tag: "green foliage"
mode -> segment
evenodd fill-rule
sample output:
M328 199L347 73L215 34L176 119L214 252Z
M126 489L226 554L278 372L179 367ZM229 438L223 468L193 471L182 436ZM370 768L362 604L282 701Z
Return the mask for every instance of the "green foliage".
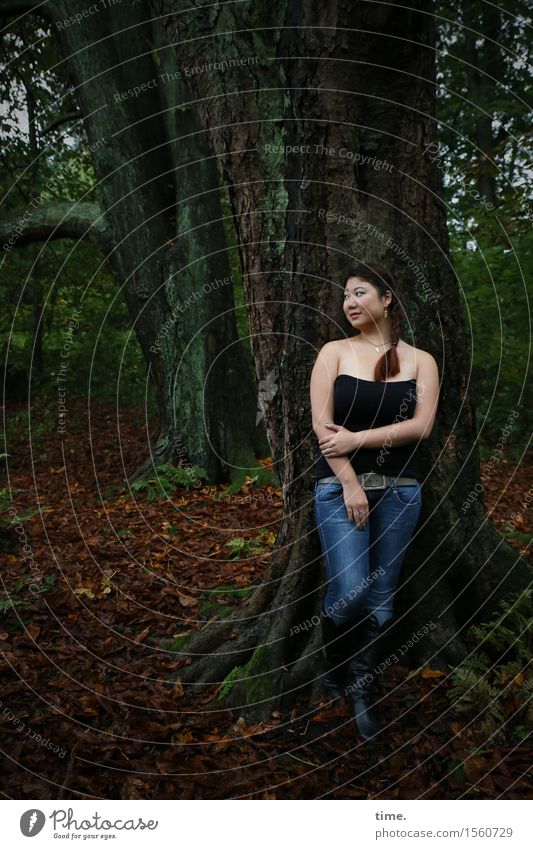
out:
M465 723L473 722L475 728L483 738L491 737L491 742L500 742L508 732L521 738L524 724L530 724L533 719L533 681L528 673L533 645L533 633L531 611L532 590L527 590L500 603L501 612L497 612L490 620L472 627L468 634L475 643L475 649L462 665L454 670L451 676L452 682L451 695L454 701L454 709Z
M441 167L446 188L446 198L451 205L450 216L463 229L472 213L477 219L479 180L480 174L490 174L494 180L499 206L501 195L519 183L527 184L529 163L528 148L530 125L528 105L531 101L531 84L527 60L529 55L530 23L524 16L521 0L507 0L503 7L480 0L438 0L435 9L437 24L437 60L439 144L442 149ZM482 146L479 141L481 134L485 138ZM483 148L489 146L486 157Z
M496 614L488 621L472 627L471 632L474 638L485 645L487 650L492 649L492 659L511 656L525 665L530 662L533 646L533 624L531 616L531 607L533 592L529 589L506 600L502 600L499 605L501 612Z
M37 508L30 508L15 515L3 524L8 527L31 520L34 516L39 515L50 507L46 505L41 505ZM5 514L11 505L13 493L22 492L23 490L19 488L11 488L13 489L2 488L0 491L0 513Z
M531 231L515 234L511 251L510 243L501 242L501 221L497 222L489 213L479 211L475 229L476 246L464 244L465 236L452 236L454 262L464 302L465 318L471 337L471 378L470 389L476 408L477 422L485 448L484 454L491 454L502 438L506 452L513 444L515 448L508 456L519 456L522 450L521 445L531 431L530 411L532 404L531 390L526 378L527 348L530 333L525 282L533 272L533 235ZM515 410L519 416L511 415Z
M177 467L166 464L156 467L156 477L149 479L136 481L131 486L132 493L136 495L143 495L150 501L156 500L162 498L168 498L170 494L174 492L178 486L188 489L193 489L195 484L202 478L206 478L207 474L206 470L200 467Z
M46 510L50 509L50 505L41 505L36 508L30 508L18 514L12 519L11 523L13 525L29 521L35 516L39 515Z
M22 610L31 606L40 595L53 589L55 582L55 575L48 575L41 581L42 587L38 594L30 593L29 586L33 580L33 576L19 578L10 590L4 589L0 594L0 615L6 615L13 610Z
M2 593L0 596L0 614L5 615L9 612L18 608L23 609L30 606L30 602L23 600L13 593L6 594Z
M482 458L489 457L500 440L512 410L520 411L505 441L505 451L511 459L520 457L531 430L530 410L533 403L525 374L529 357L530 321L526 282L533 272L533 235L531 231L532 200L528 191L529 171L531 84L528 68L529 30L520 0L512 0L503 7L476 0L465 4L457 0L441 0L436 4L438 81L437 112L439 123L438 149L424 154L441 172L450 233L450 250L460 289L456 309L463 311L472 347L465 355L469 369L469 392L474 401Z
M12 497L14 493L24 491L20 488L14 488L10 489L6 488L2 488L0 491L0 513L6 512L11 505L12 501Z
M517 530L505 531L499 530L500 534L507 539L513 540L529 545L531 544L531 534L518 531Z
M55 432L58 426L57 414L42 398L32 405L30 412L26 406L10 414L6 421L4 436L6 447L16 444L20 441L22 435L33 442L51 435ZM70 421L75 423L74 415Z
M231 559L245 559L250 556L256 554L263 553L275 543L275 535L268 531L262 529L259 534L254 538L249 539L238 537L228 541L225 546L229 548Z

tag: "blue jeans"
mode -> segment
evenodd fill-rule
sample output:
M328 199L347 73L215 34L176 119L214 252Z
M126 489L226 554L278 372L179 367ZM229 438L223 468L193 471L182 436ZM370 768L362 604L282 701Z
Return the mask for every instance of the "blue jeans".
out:
M340 482L324 483L314 482L314 511L326 569L327 589L322 602L324 611L338 624L355 621L368 612L374 613L380 625L393 616L393 602L405 553L420 516L422 497L422 484L404 486L400 485L389 486L382 490L365 490L369 505L368 521L362 530L349 520L343 497L343 488Z

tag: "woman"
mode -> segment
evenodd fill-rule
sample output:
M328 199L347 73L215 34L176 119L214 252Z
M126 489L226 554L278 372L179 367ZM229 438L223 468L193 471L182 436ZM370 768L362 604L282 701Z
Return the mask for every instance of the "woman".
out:
M322 601L323 652L327 668L323 684L334 698L345 696L362 737L368 740L382 730L372 708L374 671L379 664L379 650L386 622L392 617L394 596L405 552L419 519L422 491L416 445L431 434L437 408L440 376L433 356L404 342L400 337L403 313L390 272L383 265L361 263L352 268L345 279L343 310L355 333L352 337L324 344L313 367L310 384L313 427L320 444L315 470L314 509L326 570L327 590Z

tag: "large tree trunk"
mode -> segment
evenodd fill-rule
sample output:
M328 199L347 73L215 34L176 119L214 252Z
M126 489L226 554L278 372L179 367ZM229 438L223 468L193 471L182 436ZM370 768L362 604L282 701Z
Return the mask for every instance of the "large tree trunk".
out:
M191 98L184 83L162 81L163 69L177 77L174 56L167 50L158 51L164 37L144 5L103 5L96 14L83 17L82 26L64 22L86 9L83 0L51 0L36 9L47 17L63 53L90 144L90 151L99 181L97 195L104 213L108 260L123 290L131 319L154 381L161 426L156 443L147 450L147 462L129 475L131 480L151 474L153 465L181 460L205 468L211 481L227 481L255 462L254 450L263 451L268 447L262 431L256 427L257 390L237 333L234 301L215 165L191 104L179 108ZM36 211L33 224L42 216Z
M311 428L308 379L320 345L349 331L342 321L342 278L352 258L385 261L396 275L416 346L431 352L439 364L442 386L439 414L431 439L420 447L426 472L424 510L404 571L404 583L398 595L396 636L407 635L425 623L435 623L418 655L438 652L440 662L457 661L464 653L463 628L510 590L524 586L527 567L491 526L480 498L464 513L463 504L480 479L473 408L467 393L468 341L459 305L461 300L451 263L439 171L423 149L436 142L433 5L420 0L411 8L378 4L329 2L249 4L212 4L151 0L176 46L181 65L200 69L189 80L230 194L245 282L254 357L259 380L272 388L265 402L265 419L273 457L283 483L284 512L275 549L261 587L233 617L191 636L185 651L193 661L179 671L182 680L198 687L226 679L220 693L226 705L245 705L259 718L292 699L295 689L317 681L320 630L297 627L318 611L320 551L314 527L310 470L318 446ZM217 33L232 32L230 45ZM297 144L301 153L282 151Z

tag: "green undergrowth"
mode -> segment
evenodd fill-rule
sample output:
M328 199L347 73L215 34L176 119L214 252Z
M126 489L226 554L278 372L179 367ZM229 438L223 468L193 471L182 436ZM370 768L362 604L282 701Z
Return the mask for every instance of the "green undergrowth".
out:
M499 610L489 620L471 628L468 637L474 649L469 657L451 673L453 708L465 725L471 722L477 733L493 745L497 745L506 739L521 740L527 735L527 728L533 721L533 683L530 666L533 647L533 634L531 608L533 592L529 589L500 602Z
M164 464L156 467L154 477L133 482L130 487L131 492L130 497L137 495L143 496L150 501L166 498L173 494L178 486L189 490L195 488L208 476L205 469L198 467L181 467Z
M39 598L41 594L51 591L55 586L55 575L50 575L46 576L40 580L34 580L33 576L29 574L16 580L10 589L4 587L0 591L0 615L7 618L10 613L16 613L16 625L19 627L26 624L23 619L18 620L18 612L23 611L33 605ZM33 586L37 588L32 592Z
M225 545L230 551L230 555L231 559L243 559L253 555L265 553L275 544L275 534L262 528L258 535L253 538L248 538L236 537L228 541Z

